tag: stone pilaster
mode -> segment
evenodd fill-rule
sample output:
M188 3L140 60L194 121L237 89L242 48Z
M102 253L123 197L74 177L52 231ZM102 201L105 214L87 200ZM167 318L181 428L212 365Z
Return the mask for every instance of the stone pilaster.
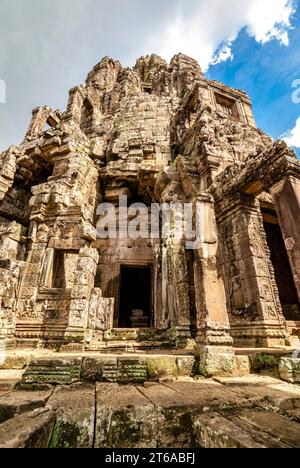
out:
M89 316L88 316L91 294L94 287L95 279L99 257L97 250L86 246L80 250L75 272L74 277L74 285L72 290L68 326L65 335L65 341L83 343L85 330L87 329Z
M217 205L218 219L223 252L223 259L220 265L224 274L227 296L227 306L230 313L231 333L237 346L270 347L276 345L284 345L287 335L285 323L279 299L278 291L267 245L259 203L254 197L240 194L225 200Z
M219 247L215 214L214 209L214 203L212 197L204 195L198 197L196 206L198 223L198 247L195 253L194 269L197 315L197 343L200 356L200 364L203 374L210 376L224 374L229 374L233 371L234 353L232 346L232 339L229 334L229 321L226 306L226 299L224 285L222 277L217 267L217 258L219 254Z

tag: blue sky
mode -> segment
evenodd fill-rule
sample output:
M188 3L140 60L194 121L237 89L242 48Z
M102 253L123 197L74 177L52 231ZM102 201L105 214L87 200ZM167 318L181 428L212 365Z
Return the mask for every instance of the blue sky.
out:
M300 104L293 103L292 95L295 90L291 87L294 80L300 79L300 5L292 21L293 28L289 33L289 46L287 47L274 40L263 45L258 43L243 29L232 46L233 60L224 62L210 67L207 74L209 78L221 81L233 87L245 90L251 97L253 104L253 109L258 126L276 139L295 127L295 123L300 116ZM300 155L300 151L298 148L297 153Z
M30 120L31 108L46 104L54 108L65 108L69 89L78 84L83 83L88 72L104 56L108 55L119 60L126 66L133 66L137 57L154 52L168 60L179 51L198 60L208 77L245 90L252 99L255 116L259 127L276 138L286 133L288 141L300 147L300 105L292 102L292 81L300 78L300 8L298 0L150 0L57 0L0 0L0 151L12 144L18 144L23 138ZM6 84L6 102L1 104L1 85Z

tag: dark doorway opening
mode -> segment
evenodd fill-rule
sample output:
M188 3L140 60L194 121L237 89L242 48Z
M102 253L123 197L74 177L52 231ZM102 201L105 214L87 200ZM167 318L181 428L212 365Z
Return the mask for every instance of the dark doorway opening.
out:
M53 282L52 287L56 289L66 289L65 269L64 252L62 251L55 250L54 254L53 267Z
M300 306L292 272L290 265L288 256L279 224L264 222L264 225L268 244L271 254L271 260L273 265L281 303L286 320L295 321L300 321Z
M120 300L118 322L118 328L147 328L152 326L152 269L149 267L140 267L122 266L121 269Z

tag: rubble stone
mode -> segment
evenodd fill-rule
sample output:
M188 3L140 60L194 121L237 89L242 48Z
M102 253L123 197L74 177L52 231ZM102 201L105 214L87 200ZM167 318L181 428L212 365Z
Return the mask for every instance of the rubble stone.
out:
M288 382L296 384L300 384L300 359L294 358L281 358L280 360L279 367L279 371L281 379Z

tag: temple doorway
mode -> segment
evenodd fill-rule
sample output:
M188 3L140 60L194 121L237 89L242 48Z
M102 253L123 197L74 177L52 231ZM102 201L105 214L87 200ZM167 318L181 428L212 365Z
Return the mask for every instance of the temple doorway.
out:
M271 253L271 259L274 269L276 281L278 287L280 299L285 319L289 321L300 321L300 306L292 272L290 265L288 256L279 224L274 222L272 223L264 221L264 226L267 238L268 245Z
M152 326L153 319L152 308L152 269L149 267L121 266L120 279L120 294L119 303L118 328L147 328Z

